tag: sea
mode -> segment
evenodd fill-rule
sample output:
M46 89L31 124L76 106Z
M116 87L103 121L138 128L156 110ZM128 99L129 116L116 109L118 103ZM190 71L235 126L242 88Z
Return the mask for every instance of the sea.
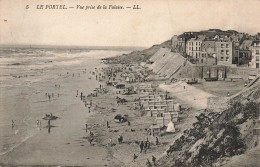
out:
M57 107L58 103L62 104L60 99L68 97L72 90L74 94L77 89L81 89L87 93L94 89L99 83L93 79L86 82L86 78L91 77L91 71L104 66L102 59L129 53L133 50L101 49L83 49L53 48L0 48L0 156L4 155L18 147L23 143L40 132L35 120L40 120L47 114L51 112L54 114L61 115L60 113L66 110L66 104ZM55 103L48 103L48 98L45 97L47 93L54 95L52 99L58 101ZM80 82L84 82L84 88L78 88ZM71 81L75 80L75 84Z

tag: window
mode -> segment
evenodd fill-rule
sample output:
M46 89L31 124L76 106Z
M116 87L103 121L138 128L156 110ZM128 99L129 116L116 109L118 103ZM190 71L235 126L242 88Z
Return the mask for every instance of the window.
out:
M224 48L224 44L221 44L221 48Z
M221 50L221 54L224 55L224 50Z
M229 44L226 44L226 48L229 48Z
M226 55L229 55L229 50L226 50Z
M256 56L256 61L259 61L259 56Z
M229 57L226 57L226 61L230 60L229 59Z
M256 55L259 55L259 50L256 50Z
M221 57L221 60L225 59L223 58L225 57Z
M259 68L259 63L256 63L256 68Z

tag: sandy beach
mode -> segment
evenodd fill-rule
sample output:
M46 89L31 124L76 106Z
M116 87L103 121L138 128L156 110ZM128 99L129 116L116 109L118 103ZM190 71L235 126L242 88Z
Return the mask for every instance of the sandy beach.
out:
M107 76L99 81L97 74L101 73L105 69L111 69L117 66L122 67L122 65L105 65L98 59L91 57L86 64L75 64L72 66L55 66L43 72L43 78L47 73L50 79L31 83L23 82L15 88L11 87L6 87L2 88L5 96L1 110L1 118L2 126L4 130L1 134L1 145L2 151L0 159L1 164L8 165L39 165L88 166L145 166L148 158L151 162L152 155L158 159L165 154L165 152L169 147L185 130L191 127L196 120L195 116L200 113L201 105L197 108L192 109L188 106L194 103L183 103L187 99L183 99L177 93L181 88L167 89L167 91L174 91L170 98L176 103L182 103L182 111L179 114L180 122L175 124L176 132L158 136L159 144L156 146L156 136L151 136L148 131L149 127L155 123L155 118L148 115L142 115L141 110L134 108L139 98L138 94L127 95L117 94L118 90L113 86L107 86L106 83ZM115 122L114 118L117 114L126 115L129 122L119 123ZM150 147L144 154L144 151L140 152L139 144L143 141L150 141ZM59 118L56 120L52 120L49 127L48 121L42 119L46 114L51 114ZM92 104L90 111L83 101L80 96L81 92L89 104L90 100ZM121 104L117 104L116 99L117 97L126 99L126 103ZM115 78L115 82L123 82L120 71ZM186 87L195 93L201 91L191 86ZM157 93L164 94L166 89L160 86ZM123 138L123 142L118 144L118 137L120 134ZM106 92L98 91L94 91L94 89L103 87ZM134 87L140 83L134 82L127 85ZM162 85L162 82L155 83L151 82L146 82L146 84L153 84ZM37 124L37 120L41 120L41 128ZM137 157L134 163L133 161L134 153ZM11 122L14 119L14 126L12 129ZM92 92L95 96L87 96ZM109 54L110 56L115 55L115 52ZM19 78L26 80L31 80L27 78ZM8 80L4 83L14 82ZM6 115L6 111L11 112Z

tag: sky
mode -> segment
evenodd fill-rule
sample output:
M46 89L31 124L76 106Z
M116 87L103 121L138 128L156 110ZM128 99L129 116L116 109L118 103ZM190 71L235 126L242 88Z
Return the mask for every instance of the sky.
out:
M9 0L0 0L0 45L55 45L78 46L129 46L148 47L168 40L174 35L189 31L197 31L215 28L226 30L231 29L252 34L260 32L260 0L249 0L245 1L241 0L159 0L105 0L101 1L97 0ZM110 5L119 5L124 7L124 10L116 9L112 10L108 9L100 9L84 10L76 9L77 5L85 6ZM66 5L67 10L56 9L36 9L37 5L55 5ZM137 4L142 9L134 10L125 7L132 7ZM29 9L26 9L26 5L29 5Z

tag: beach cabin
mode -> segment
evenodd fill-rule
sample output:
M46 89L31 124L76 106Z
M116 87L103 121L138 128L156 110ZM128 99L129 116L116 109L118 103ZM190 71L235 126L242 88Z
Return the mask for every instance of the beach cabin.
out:
M181 105L179 103L175 103L177 104L174 104L174 110L177 111L177 112L181 110Z
M149 111L150 116L153 117L161 117L164 115L162 114L166 112L166 110L164 109L149 109L151 110L147 110L145 111Z
M257 127L253 129L253 135L255 135L260 136L260 126L257 126Z
M149 129L151 130L151 136L156 136L154 135L160 136L161 134L161 128L157 125L151 125Z
M166 132L169 133L174 133L176 131L175 128L174 123L171 121L170 121L167 126Z
M164 118L162 117L156 117L156 124L160 127L166 126L164 124Z
M179 118L178 112L170 112L171 116L172 119L171 119L174 123L177 122L178 122Z

